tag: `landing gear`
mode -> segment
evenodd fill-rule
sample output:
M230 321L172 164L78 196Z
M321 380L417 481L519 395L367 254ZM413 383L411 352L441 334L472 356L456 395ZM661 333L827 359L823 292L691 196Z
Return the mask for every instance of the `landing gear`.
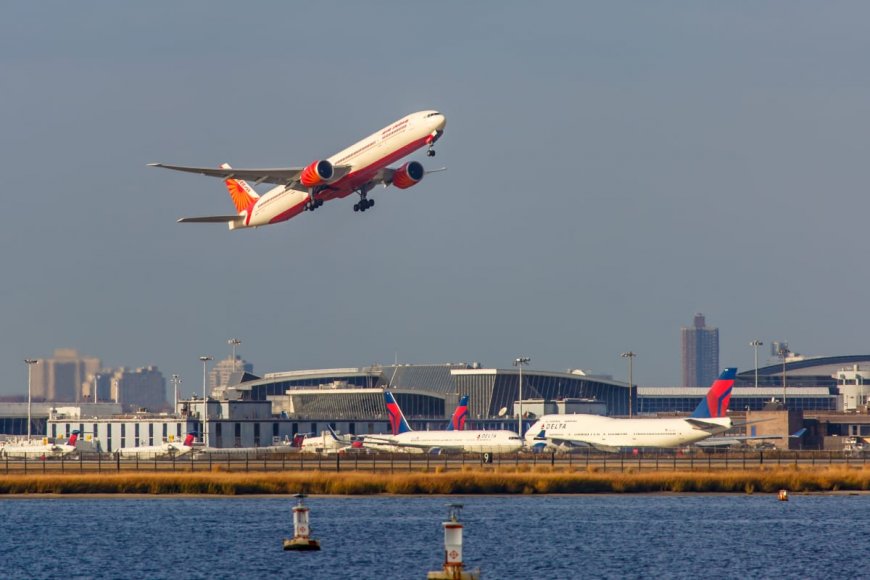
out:
M306 207L307 211L313 211L323 205L324 201L323 199L318 199L314 200L310 200Z
M366 184L356 191L360 197L360 201L353 206L355 212L363 212L375 205L375 201L367 199L367 193L375 186L372 183Z
M375 205L375 201L366 198L362 198L358 203L354 204L353 208L356 213L358 211L363 212Z
M436 154L435 150L430 148L430 149L427 150L427 156L430 157L434 157Z

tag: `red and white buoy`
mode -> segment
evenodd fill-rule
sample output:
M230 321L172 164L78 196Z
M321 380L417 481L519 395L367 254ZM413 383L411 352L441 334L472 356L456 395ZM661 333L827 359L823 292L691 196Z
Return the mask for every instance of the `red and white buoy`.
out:
M294 496L297 500L297 504L293 507L294 537L291 539L284 539L283 546L284 550L320 550L320 546L318 541L310 538L309 512L309 508L305 506L303 502L304 494L299 493Z
M427 580L478 580L481 572L477 569L469 571L464 571L463 554L463 526L459 521L459 514L463 504L448 504L448 520L442 523L444 530L444 563L441 571L430 571L427 576Z

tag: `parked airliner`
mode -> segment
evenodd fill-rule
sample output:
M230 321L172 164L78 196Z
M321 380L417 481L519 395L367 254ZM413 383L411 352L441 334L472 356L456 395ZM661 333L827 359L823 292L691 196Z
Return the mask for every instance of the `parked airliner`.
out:
M690 417L682 418L631 418L627 419L585 414L561 415L545 415L535 422L526 434L526 444L533 448L552 448L577 446L595 448L599 450L613 452L628 448L673 448L697 442L725 432L733 427L731 418L726 416L737 368L728 368L723 371Z
M49 443L47 439L38 442L34 441L26 441L9 443L0 447L0 456L4 456L10 458L34 458L42 456L48 458L65 456L75 451L78 438L80 432L76 430L71 433L69 438L65 444Z
M346 197L354 193L359 194L359 201L353 206L355 211L363 212L374 206L374 200L367 195L377 185L392 185L400 189L406 189L420 182L427 172L419 161L409 161L395 169L387 166L423 147L428 147L427 155L435 156L434 144L442 136L446 122L445 116L437 111L429 110L410 114L326 159L316 160L304 167L264 169L234 169L225 163L218 168L196 167L151 163L150 166L223 178L237 213L232 215L180 218L179 223L227 223L230 229L256 227L286 221L306 210L313 211L329 200ZM244 180L253 180L255 185L265 183L277 185L261 196Z
M447 451L491 453L507 453L517 451L522 448L523 442L517 433L505 430L455 430L433 431L415 431L411 429L393 395L389 390L384 392L387 410L394 435L362 435L364 446L370 443L392 445L399 449L420 450L427 452Z
M154 459L164 457L178 457L193 451L194 433L189 433L183 442L169 441L163 443L159 445L155 445L135 447L122 447L117 450L117 454L123 458Z

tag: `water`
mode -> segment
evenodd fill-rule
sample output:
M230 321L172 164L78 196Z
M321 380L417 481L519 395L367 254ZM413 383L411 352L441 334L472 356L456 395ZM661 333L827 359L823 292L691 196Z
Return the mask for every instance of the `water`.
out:
M283 552L281 538L292 535L291 498L0 499L0 578L188 578L289 577L309 579L332 578L424 578L427 571L441 568L445 504L454 500L465 504L465 563L481 568L484 579L634 578L866 578L866 539L870 534L870 496L793 496L789 502L780 502L772 495L610 495L602 496L421 497L309 498L313 535L321 540L323 551L305 553Z

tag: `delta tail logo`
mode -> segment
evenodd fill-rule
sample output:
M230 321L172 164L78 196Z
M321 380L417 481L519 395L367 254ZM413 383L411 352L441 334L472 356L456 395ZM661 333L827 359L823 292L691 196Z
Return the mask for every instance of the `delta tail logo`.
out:
M386 390L384 393L386 407L388 411L392 435L396 435L407 432L411 430L400 409L392 393Z
M736 368L726 368L720 375L710 388L705 397L694 411L691 417L696 418L720 418L726 416L734 382L737 370Z

